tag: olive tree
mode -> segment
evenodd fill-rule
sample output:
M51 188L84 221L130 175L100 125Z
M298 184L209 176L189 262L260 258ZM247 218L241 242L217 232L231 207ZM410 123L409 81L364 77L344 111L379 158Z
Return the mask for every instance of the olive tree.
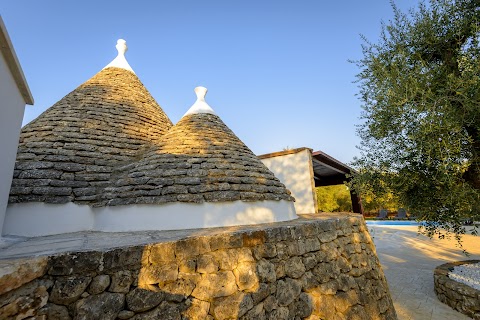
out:
M395 18L382 24L382 31L378 41L372 42L365 38L362 46L363 58L355 62L360 69L357 80L363 110L358 132L361 139L360 156L353 161L358 172L353 176L352 185L357 192L362 193L362 189L373 190L379 195L391 192L398 197L398 201L420 220L430 221L423 230L429 236L453 233L458 238L466 232L462 224L467 219L480 219L480 0L431 0L405 13L401 11L392 3Z

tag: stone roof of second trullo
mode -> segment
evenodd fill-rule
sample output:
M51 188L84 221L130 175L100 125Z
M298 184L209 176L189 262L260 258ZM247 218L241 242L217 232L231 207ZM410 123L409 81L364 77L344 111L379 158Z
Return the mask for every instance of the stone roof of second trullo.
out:
M143 158L120 169L113 177L112 186L108 188L105 197L108 205L146 204L174 202L192 202L196 203L241 200L245 201L282 200L293 201L289 191L259 159L224 123L200 97L202 103L210 109L206 113L204 109L197 111L195 106L174 126L162 137L157 147L146 153Z

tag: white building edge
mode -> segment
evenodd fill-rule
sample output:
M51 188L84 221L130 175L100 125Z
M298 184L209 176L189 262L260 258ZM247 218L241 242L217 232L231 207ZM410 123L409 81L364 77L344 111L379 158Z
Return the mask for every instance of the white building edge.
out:
M0 150L2 150L0 156L0 231L3 228L5 216L13 174L20 132L26 104L33 105L33 99L12 43L2 19L0 15L0 48L1 52L0 57Z

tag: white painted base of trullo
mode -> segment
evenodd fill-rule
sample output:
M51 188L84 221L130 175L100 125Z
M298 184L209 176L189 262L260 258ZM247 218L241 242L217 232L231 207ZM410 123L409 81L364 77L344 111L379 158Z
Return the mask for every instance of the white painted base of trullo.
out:
M282 200L280 201L269 201L247 202L240 201L228 202L207 202L200 204L183 203L179 202L159 205L135 205L92 208L87 205L80 205L73 203L62 204L28 203L12 204L7 207L6 215L2 234L32 237L83 231L123 232L153 230L174 230L243 225L276 222L292 220L297 218L293 202Z

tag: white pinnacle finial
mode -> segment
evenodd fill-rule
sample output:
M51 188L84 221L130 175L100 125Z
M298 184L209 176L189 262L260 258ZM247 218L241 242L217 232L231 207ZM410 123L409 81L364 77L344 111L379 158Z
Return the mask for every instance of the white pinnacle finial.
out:
M117 41L116 48L118 52L119 55L125 55L126 51L127 53L128 48L124 39L118 39Z
M184 115L184 117L191 114L206 113L216 115L216 114L213 109L209 106L205 100L205 97L208 90L205 87L199 86L194 89L194 90L197 96L197 100L196 101L192 106Z
M198 100L200 100L205 101L205 97L208 91L208 89L204 87L200 86L199 86L194 89L194 90L196 94Z
M116 48L118 52L118 54L116 58L104 68L113 67L122 68L130 71L134 73L135 73L131 67L128 63L125 57L125 54L128 49L126 42L124 39L118 39L117 41Z

